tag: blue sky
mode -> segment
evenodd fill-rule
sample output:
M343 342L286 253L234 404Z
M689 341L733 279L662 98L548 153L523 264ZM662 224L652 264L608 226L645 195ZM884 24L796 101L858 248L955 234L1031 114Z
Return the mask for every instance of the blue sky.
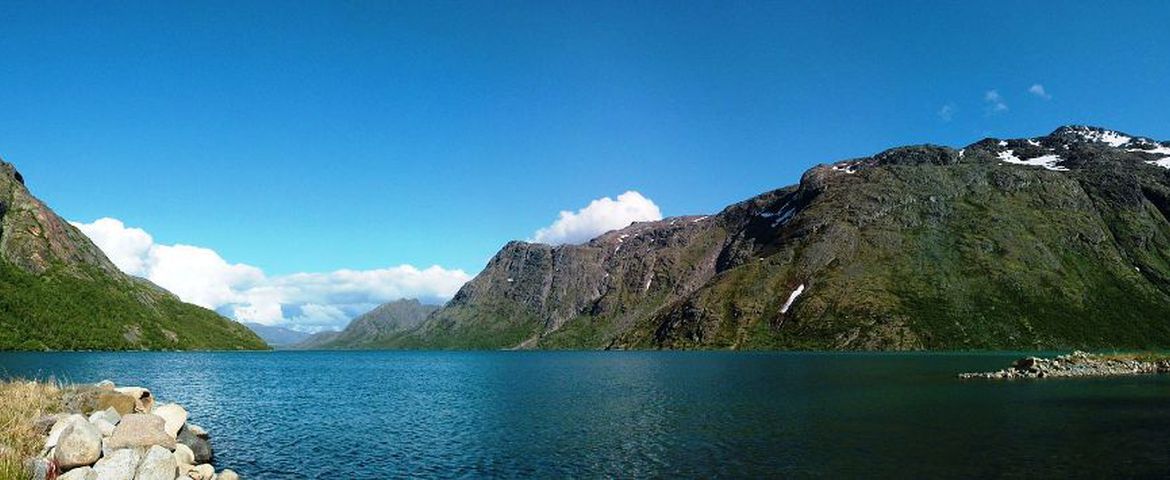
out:
M228 261L257 267L270 275L436 265L473 274L508 240L530 238L565 210L577 210L597 199L636 190L668 216L711 212L760 192L795 182L813 164L870 154L895 145L929 142L961 146L987 136L1030 137L1069 123L1095 124L1161 139L1170 138L1170 6L1162 2L552 2L205 2L0 2L0 156L18 166L36 194L68 219L86 223L107 216L149 232L156 243L206 246ZM1041 84L1045 95L1028 92Z

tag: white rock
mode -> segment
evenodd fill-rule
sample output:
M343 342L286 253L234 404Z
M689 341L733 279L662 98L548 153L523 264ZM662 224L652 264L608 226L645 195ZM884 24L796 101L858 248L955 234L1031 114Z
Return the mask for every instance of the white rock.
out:
M142 456L134 449L120 449L112 452L98 461L94 468L97 480L133 480L138 466Z
M116 426L103 418L99 418L97 419L89 421L94 427L98 429L102 437L107 437L111 436L116 428Z
M195 462L193 451L187 446L183 444L177 444L174 453L176 460L180 465L193 465Z
M91 465L98 461L101 455L102 435L98 428L86 421L74 421L62 432L54 449L53 457L59 468L66 469Z
M214 467L209 464L202 464L195 467L186 474L195 480L212 480L215 475Z
M56 446L64 430L73 424L79 422L84 423L88 421L81 415L74 414L60 419L55 423L51 429L45 445L46 450Z
M152 414L130 414L125 416L116 428L112 436L106 440L106 447L111 450L115 450L123 448L137 448L146 449L154 445L160 445L165 447L169 450L174 448L175 439L166 433L164 419Z
M98 411L91 414L88 420L92 423L97 419L103 419L116 426L121 420L121 416L114 407L110 407L103 411Z
M196 436L202 438L208 438L209 436L208 432L202 427L196 424L188 423L187 426L191 433Z
M57 477L57 480L97 480L97 473L90 467L86 466L70 470L64 474Z
M234 471L229 469L225 469L218 475L217 480L238 480L240 479L239 475L234 472Z
M175 457L169 449L157 445L151 447L143 459L138 466L134 480L174 480L177 475L177 465Z
M173 403L155 407L152 413L164 419L166 432L173 438L177 437L179 431L186 422L189 413L182 407Z

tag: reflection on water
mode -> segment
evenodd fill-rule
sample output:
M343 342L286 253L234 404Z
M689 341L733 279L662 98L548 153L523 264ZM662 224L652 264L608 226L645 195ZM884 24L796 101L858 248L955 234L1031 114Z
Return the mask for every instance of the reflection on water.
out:
M0 371L21 377L58 377L86 383L108 378L120 384L143 385L190 408L192 420L213 432L218 464L255 478L522 477L824 477L1151 476L1170 475L1170 408L1170 376L1006 382L956 380L955 372L1000 368L1019 354L990 355L600 352L272 352L268 353L44 353L0 354Z

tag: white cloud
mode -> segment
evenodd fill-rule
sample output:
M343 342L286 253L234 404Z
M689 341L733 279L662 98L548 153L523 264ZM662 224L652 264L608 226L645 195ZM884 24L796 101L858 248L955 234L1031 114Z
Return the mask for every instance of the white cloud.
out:
M606 197L594 200L587 206L575 212L561 211L558 219L549 226L535 232L533 240L540 243L553 244L574 244L583 243L599 235L612 230L623 228L637 221L651 221L663 219L659 208L654 202L635 191L628 191L618 196L616 200Z
M984 99L987 105L987 114L992 114L1001 113L1010 110L1003 98L998 91L993 89L986 92L984 96Z
M341 270L324 273L302 273L270 277L257 267L227 261L212 249L181 244L167 245L157 244L145 230L127 227L117 219L103 218L88 224L73 222L75 226L92 239L120 269L129 274L145 278L174 293L185 301L216 310L240 321L286 326L305 331L313 331L344 327L349 319L382 303L403 298L417 298L427 301L446 301L472 276L461 270L450 270L437 266L421 269L408 265L371 270Z
M1035 96L1042 98L1049 101L1052 97L1048 92L1047 94L1045 87L1041 84L1033 84L1028 90L1029 93Z
M954 103L947 103L940 108L937 114L944 122L950 122L953 118L956 112L957 108Z

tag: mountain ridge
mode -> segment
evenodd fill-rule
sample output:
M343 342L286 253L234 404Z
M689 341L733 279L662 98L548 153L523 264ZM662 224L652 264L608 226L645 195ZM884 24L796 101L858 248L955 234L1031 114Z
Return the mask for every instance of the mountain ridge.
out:
M1069 125L1042 137L1003 140L986 138L960 149L931 145L896 147L871 156L818 165L805 172L799 183L760 194L707 216L689 216L639 223L601 235L581 245L545 245L510 241L446 306L390 345L397 348L671 348L892 350L1165 346L1169 343L1170 282L1170 144L1099 127Z

